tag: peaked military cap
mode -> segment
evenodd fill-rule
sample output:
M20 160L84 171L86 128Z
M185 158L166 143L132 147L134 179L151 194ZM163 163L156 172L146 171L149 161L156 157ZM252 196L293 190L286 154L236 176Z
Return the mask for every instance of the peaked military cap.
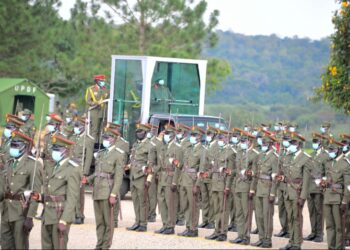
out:
M16 131L12 131L11 137L12 135L12 140L13 142L17 141L21 141L25 143L32 143L33 141L33 139L26 135L20 132L15 130Z
M195 126L191 127L190 133L193 134L201 134L201 135L205 134L205 131L199 127L198 126Z
M54 135L52 138L52 144L57 147L62 147L69 148L76 143L66 138L62 135Z
M177 123L176 126L176 130L180 132L181 131L187 131L187 132L191 130L191 127L190 127L186 125L181 123Z

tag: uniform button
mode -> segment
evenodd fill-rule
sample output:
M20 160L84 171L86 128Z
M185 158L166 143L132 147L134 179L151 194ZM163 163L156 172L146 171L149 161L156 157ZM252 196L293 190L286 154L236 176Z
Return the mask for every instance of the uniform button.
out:
M13 182L11 182L10 185L13 185Z
M50 186L52 185L48 185L48 188L52 187Z
M12 203L12 200L9 200L10 203Z
M47 202L44 204L48 205L50 203Z
M12 177L14 177L14 174L12 174Z

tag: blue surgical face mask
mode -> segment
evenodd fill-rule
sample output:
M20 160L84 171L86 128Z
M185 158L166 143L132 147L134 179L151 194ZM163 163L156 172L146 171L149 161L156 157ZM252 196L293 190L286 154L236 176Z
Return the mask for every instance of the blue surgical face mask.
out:
M321 127L320 130L321 133L325 133L326 131L327 130L323 127Z
M278 126L274 126L274 130L277 131L281 130L280 129L280 127Z
M58 162L62 160L63 158L63 156L61 152L59 151L52 151L52 159L56 162Z
M206 140L207 142L211 142L212 140L212 136L206 136Z
M176 134L176 138L179 140L181 140L183 138L183 134Z
M285 148L288 148L290 146L290 142L285 140L284 139L282 143Z
M268 146L262 146L261 149L262 152L266 152L268 150Z
M11 130L6 128L3 133L6 138L10 138L12 134L12 131Z
M290 127L289 130L291 132L295 132L296 131L295 127Z
M49 124L47 127L49 132L51 133L55 131L56 130L56 126L54 125Z
M105 86L105 82L104 81L100 81L99 84L102 88L103 87Z
M104 148L109 148L111 145L110 141L106 140L103 140L103 144L102 142Z
M232 136L231 141L233 144L237 144L238 142L238 138L237 137L233 137Z
M262 138L257 138L257 142L259 146L260 145L261 147L262 143Z
M257 136L258 135L258 131L253 131L252 134L253 136Z
M79 127L74 127L74 134L79 135L80 135L81 132Z
M191 136L190 139L190 143L192 144L196 144L197 142L197 138L195 136Z
M337 155L335 152L329 152L329 156L331 159L335 159Z
M169 143L171 140L171 136L169 134L165 134L163 138L165 143Z
M72 118L71 117L67 117L66 119L66 123L70 123L72 120Z
M147 138L151 139L153 136L154 135L150 132L148 132L146 136L147 136Z
M160 80L159 79L158 84L162 86L163 85L165 84L164 80Z
M248 144L244 143L241 143L240 146L242 150L244 150L248 149Z
M24 115L22 115L21 118L21 120L26 121L28 120L28 116Z
M10 148L9 153L11 157L16 158L20 157L21 155L20 150L17 148Z
M313 143L312 146L313 149L315 150L319 149L319 144L317 143Z
M343 152L347 152L349 150L349 146L347 145L343 146L343 150L342 148Z
M220 140L219 142L218 140L218 144L220 147L224 147L225 146L225 142Z
M298 145L291 145L288 147L288 151L292 153L296 153L298 149L297 146Z

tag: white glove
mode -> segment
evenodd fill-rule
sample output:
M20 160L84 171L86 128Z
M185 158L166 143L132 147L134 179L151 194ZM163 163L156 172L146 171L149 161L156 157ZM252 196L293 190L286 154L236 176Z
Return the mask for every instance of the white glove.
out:
M275 178L277 175L277 173L272 173L271 175L272 179L276 179Z
M169 158L169 163L172 164L174 159L175 158Z
M316 186L320 186L321 180L322 179L315 179L315 181L314 181L316 185Z

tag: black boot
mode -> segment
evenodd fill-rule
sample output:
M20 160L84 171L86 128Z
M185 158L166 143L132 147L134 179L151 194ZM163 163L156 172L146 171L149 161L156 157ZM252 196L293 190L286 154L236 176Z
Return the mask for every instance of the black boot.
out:
M313 241L315 239L316 235L312 233L310 234L302 239L305 239L303 240L309 241Z
M227 235L225 234L220 234L216 239L216 241L226 241L227 239Z
M323 237L321 236L316 236L313 240L313 242L317 242L318 243L323 242Z
M78 217L76 217L74 223L75 224L79 224L77 225L81 224L84 224L84 218Z
M163 233L165 235L170 235L175 234L174 228L170 227L168 228L166 228Z
M166 229L166 227L164 226L158 230L155 231L156 234L162 234Z
M216 240L217 239L219 235L214 232L214 233L208 236L205 236L205 239L210 240Z
M228 241L231 243L235 244L239 244L244 240L242 238L238 237L236 239Z
M187 228L185 228L187 229L182 232L177 234L179 236L184 236L188 233L189 229Z
M282 230L278 233L273 235L276 237L284 237L289 233L287 231L283 230Z
M199 228L205 228L206 227L208 223L203 223L205 222L201 223L198 227Z
M129 227L127 227L127 230L131 231L135 231L139 226L139 225L135 223L133 226Z
M187 234L184 236L189 237L198 237L198 230L189 230Z
M176 223L177 226L184 226L185 225L185 221L183 220L177 220Z
M215 224L213 223L209 223L203 228L208 229L214 229L215 228Z
M146 232L147 231L147 227L145 226L140 226L134 231L139 232Z
M263 245L263 241L262 240L258 240L257 242L251 244L251 246L260 247Z

